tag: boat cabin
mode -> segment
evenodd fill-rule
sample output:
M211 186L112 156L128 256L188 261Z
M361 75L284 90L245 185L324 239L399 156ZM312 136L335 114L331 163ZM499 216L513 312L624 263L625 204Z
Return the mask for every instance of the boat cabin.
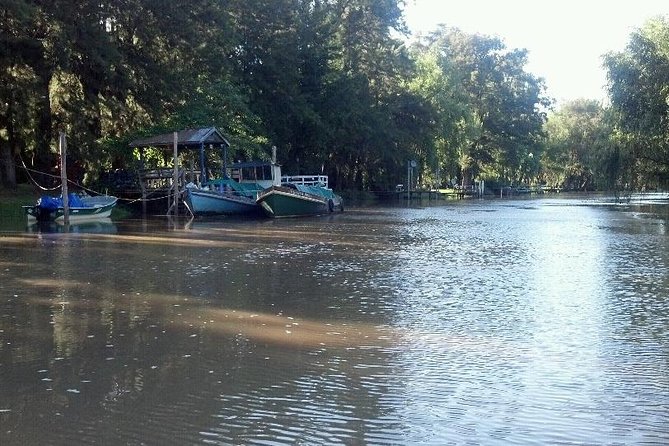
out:
M272 186L281 184L281 167L275 162L264 162L256 161L254 162L242 162L231 165L230 170L230 178L241 184L248 183L258 184L262 189L267 188Z

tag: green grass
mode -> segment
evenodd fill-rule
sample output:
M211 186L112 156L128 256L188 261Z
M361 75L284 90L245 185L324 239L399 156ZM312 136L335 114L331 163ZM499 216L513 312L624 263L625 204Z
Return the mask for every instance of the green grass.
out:
M38 190L30 185L22 184L17 186L17 190L12 190L4 188L0 188L0 216L4 219L25 218L25 215L22 206L27 205L33 205L41 194Z

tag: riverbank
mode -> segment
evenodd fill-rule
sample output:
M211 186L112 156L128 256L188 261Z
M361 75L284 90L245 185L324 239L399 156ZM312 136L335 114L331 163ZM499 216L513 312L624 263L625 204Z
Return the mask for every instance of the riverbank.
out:
M40 195L39 190L33 186L26 184L21 184L17 186L16 190L12 190L4 188L0 188L0 216L7 219L21 218L25 215L22 206L34 204Z

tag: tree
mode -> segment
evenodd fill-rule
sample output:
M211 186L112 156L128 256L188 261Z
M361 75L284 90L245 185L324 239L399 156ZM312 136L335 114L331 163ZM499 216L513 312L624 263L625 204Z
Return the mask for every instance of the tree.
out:
M535 173L536 163L527 161L541 154L542 124L545 120L544 108L549 106L549 101L544 96L543 81L524 71L527 60L526 50L507 50L500 38L466 34L459 30L442 27L420 44L419 50L432 55L442 72L445 90L449 92L450 98L442 102L441 128L449 130L443 135L454 142L450 150L450 159L456 159L463 183L468 184L473 178L483 175L489 178L508 180L519 180Z
M399 145L399 132L404 121L399 119L408 102L399 99L404 93L402 86L411 64L401 42L390 35L392 30L402 30L401 11L396 0L342 0L322 1L280 0L232 1L238 44L236 48L236 76L249 96L251 110L260 117L268 138L279 147L280 159L292 174L322 169L332 177L331 184L341 188L369 188L387 182L388 173L395 175L394 162Z
M437 186L441 186L445 182L456 178L460 175L458 149L464 145L467 133L463 131L471 113L464 92L458 87L450 76L454 71L450 66L451 61L444 58L436 47L431 48L415 46L412 54L416 61L416 70L415 74L408 84L408 89L421 97L425 104L429 104L430 109L427 116L422 121L421 126L426 137L417 141L417 145L424 148L427 156L435 162L428 164L429 170L423 174L427 177L433 176L432 183Z
M31 2L16 0L5 2L0 10L0 117L0 180L4 186L15 187L16 183L15 159L28 147L44 146L49 143L51 132L51 118L49 106L48 84L50 80L48 55L48 46L41 43L41 39L45 39L47 34L41 25L43 21L40 9Z
M620 155L611 137L612 133L610 114L597 101L581 99L566 103L556 112L550 115L546 127L548 138L545 152L542 157L542 177L549 185L570 190L593 190L599 188L617 188L617 179L620 175Z
M327 69L321 78L321 95L314 109L321 118L325 137L317 153L322 154L318 161L334 179L334 184L342 188L371 189L385 189L397 181L409 147L410 133L414 130L413 113L408 113L416 104L411 94L406 92L405 81L409 78L412 64L404 45L396 36L405 31L398 0L334 0L321 3L323 9L320 17L323 21L321 37L327 50Z
M401 37L406 31L402 16L402 0L135 0L104 2L64 0L36 1L8 0L3 6L0 66L3 84L0 88L0 148L4 165L18 152L45 170L55 164L55 133L66 129L73 165L78 161L88 174L86 181L130 155L125 143L134 136L196 126L217 126L226 133L240 157L256 158L269 144L278 146L280 160L291 174L324 170L337 188L386 189L403 180L408 159L421 162L420 181L433 186L442 171L450 179L463 169L468 180L473 175L491 175L519 179L535 174L531 154L538 154L542 82L524 72L525 51L508 51L498 39L442 30L424 47L410 52ZM2 178L15 182L7 173Z
M129 155L124 143L133 135L149 129L162 130L169 125L218 125L246 150L256 149L262 137L257 118L247 107L247 99L232 76L231 66L227 58L238 45L234 39L227 2L123 0L108 3L66 0L27 2L13 0L3 4L0 68L2 104L0 108L0 134L6 135L0 143L5 166L13 154L21 153L38 169L45 170L54 165L55 133L63 129L67 132L72 164L78 163L90 173L96 174L108 167L116 157ZM3 172L3 180L13 184L13 178Z
M631 35L630 40L624 51L607 55L604 60L608 75L611 104L617 115L616 130L622 143L634 160L640 187L653 187L669 180L669 18L658 17L649 21Z

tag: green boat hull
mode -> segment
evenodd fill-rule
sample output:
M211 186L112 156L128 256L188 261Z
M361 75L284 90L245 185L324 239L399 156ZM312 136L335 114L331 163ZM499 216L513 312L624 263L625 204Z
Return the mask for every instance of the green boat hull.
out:
M266 215L270 217L293 217L328 214L343 209L340 198L334 194L330 197L305 193L286 187L275 186L266 190L260 194L257 201L261 206Z

